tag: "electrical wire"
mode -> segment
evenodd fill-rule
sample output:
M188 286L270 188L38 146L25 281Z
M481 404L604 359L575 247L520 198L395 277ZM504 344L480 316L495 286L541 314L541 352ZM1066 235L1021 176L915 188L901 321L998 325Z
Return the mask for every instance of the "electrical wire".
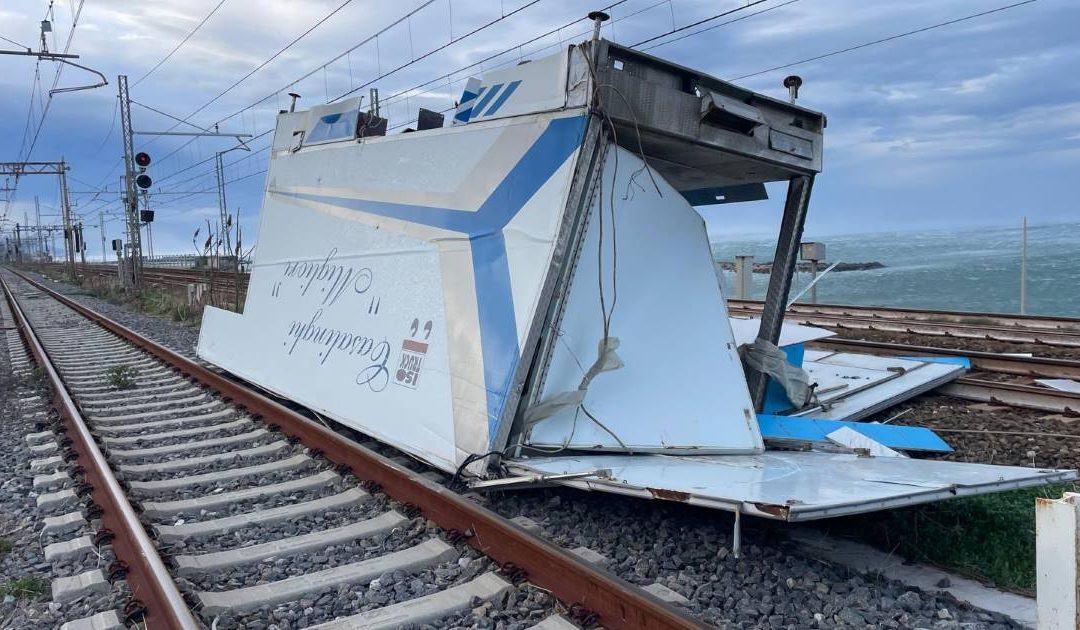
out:
M401 91L384 100L383 103L389 103L406 96L413 91L440 81L446 79L455 74L469 70L498 57L506 54L534 42L556 33L588 18L577 18L567 23L505 49L497 53L488 56L484 58L461 67L451 72L424 82L406 90ZM321 68L336 60L341 58L345 54L344 52L322 66L311 71L302 77L254 103L239 110L220 120L219 124L262 102L286 89L295 85L304 79L311 76ZM213 159L213 155L194 164L159 178L158 181L163 182L180 173L196 167ZM620 19L626 19L660 5L663 4L669 0L661 0L643 9L630 14ZM629 0L618 0L603 8L604 11L609 10L623 4ZM394 72L392 71L388 73L364 84L355 90L361 89L380 79ZM251 138L254 140L271 133L275 130L271 128ZM169 157L192 142L189 141L172 153L166 155L165 158ZM394 129L411 124L410 122L404 122L389 128ZM511 16L518 11L504 15L502 18L492 21L496 22ZM441 113L445 113L455 108L451 107L441 111ZM411 65L422 58L418 58L406 65ZM417 10L426 6L431 3L429 2L421 6ZM453 41L459 41L466 36L462 36ZM400 23L403 18L396 21L394 24ZM520 10L529 6L527 5L517 9ZM385 31L389 26L381 30L381 32ZM335 100L342 98L342 96L338 96ZM364 41L370 41L370 37Z
M136 86L148 77L172 57L193 36L198 32L201 28L221 7L227 0L220 0L216 6L165 56L133 83L132 87Z
M943 27L967 21L1036 2L1038 0L1023 0L1023 1L968 15L875 40L855 45L807 58L779 65L773 67L732 78L730 81L736 81L757 76L778 70L831 57L880 44Z
M708 27L703 29L645 47L639 50L647 51L679 41L741 21L745 20L758 15L764 14L791 4L798 2L800 0L787 0L787 1L777 5L772 6L714 25Z
M31 50L31 48L17 42L4 36L0 35L0 39L15 45L16 46L27 50Z
M771 0L753 0L747 4L711 16L687 25L673 29L669 31L630 45L631 49L642 45L681 31L691 28L734 13L742 11Z
M514 10L484 24L469 32L431 50L418 57L374 78L351 90L327 102L333 102L371 85L375 82L392 75L446 48L488 28L540 2L540 0L534 0ZM221 119L217 124L224 122L277 94L282 90L278 91ZM338 55L329 62L309 72L297 80L280 89L287 89L305 78L313 75L320 69L347 54L347 52ZM366 40L368 41L407 18L408 15L397 20ZM190 140L162 158L166 159L190 144L194 140ZM186 169L182 169L159 179L159 181L164 181ZM414 9L409 15L431 4L430 1ZM274 132L272 127L255 137L259 137ZM615 7L629 0L619 0L607 8ZM208 162L210 158L206 158L202 163ZM579 19L569 23L572 24L581 20ZM185 120L190 119L190 114Z
M184 117L185 122L189 120L245 81L291 48L354 1L352 0L345 0L343 2L271 56L228 87Z

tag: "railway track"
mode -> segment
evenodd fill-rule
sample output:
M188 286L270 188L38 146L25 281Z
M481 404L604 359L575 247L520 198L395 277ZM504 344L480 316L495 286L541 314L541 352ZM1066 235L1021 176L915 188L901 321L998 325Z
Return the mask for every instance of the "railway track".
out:
M924 309L895 308L826 304L792 304L787 311L788 315L867 319L872 320L899 320L909 322L944 323L985 326L996 328L1080 333L1080 318L955 311ZM750 300L727 300L731 309L757 314L761 312L763 302Z
M30 280L6 272L0 277L8 304L33 357L51 384L76 461L51 460L57 479L70 477L73 486L86 482L112 536L115 554L126 563L127 580L151 628L237 627L283 609L304 611L300 624L327 628L386 628L466 618L479 601L509 608L522 580L552 594L580 622L614 628L689 628L701 625L643 590L600 570L488 510L248 388L167 349ZM84 578L87 585L106 579L100 572ZM319 605L329 595L334 607Z
M1035 378L1080 380L1080 361L1051 358L1016 356L1004 354L860 340L829 338L812 342L812 345L839 351L851 351L894 356L948 356L968 358L975 373L964 376L935 390L940 393L964 399L1069 415L1080 415L1080 395L1031 384ZM1005 375L1010 380L1000 380L978 374Z

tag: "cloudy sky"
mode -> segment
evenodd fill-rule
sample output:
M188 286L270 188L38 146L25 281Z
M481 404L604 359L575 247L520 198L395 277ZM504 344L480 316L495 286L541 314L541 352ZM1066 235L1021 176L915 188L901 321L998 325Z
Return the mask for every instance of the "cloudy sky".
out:
M1034 222L1076 221L1080 216L1074 182L1080 171L1080 47L1080 4L1072 0L1039 0L999 12L787 68L758 72L1008 5L1008 0L869 2L861 0L625 0L611 10L614 19L603 35L629 45L735 8L741 11L645 44L651 53L782 98L782 77L794 72L805 78L800 103L828 114L825 167L814 190L807 234L1017 224L1025 214ZM50 88L93 84L97 77L68 66L57 79L55 62L0 55L0 160L67 160L71 165L69 184L94 256L99 255L99 216L104 216L106 238L122 236L118 197L121 151L116 92L116 75L128 75L137 131L194 130L167 115L201 126L254 135L250 153L235 149L225 155L229 210L240 213L247 243L254 239L274 112L288 105L287 91L299 92L304 107L378 86L391 126L408 123L419 107L449 108L469 74L553 52L559 45L583 39L590 26L577 18L602 5L562 0L253 0L86 0L54 0L49 50L68 50L109 79L108 87L48 96ZM234 139L139 136L135 146L152 154L155 253L190 252L193 231L218 215L212 156L236 146ZM771 232L778 222L782 191L774 189L772 201L702 209L714 236ZM57 222L58 186L53 177L28 177L0 198L5 233L40 201L44 223ZM0 37L37 49L48 1L8 0L0 6Z

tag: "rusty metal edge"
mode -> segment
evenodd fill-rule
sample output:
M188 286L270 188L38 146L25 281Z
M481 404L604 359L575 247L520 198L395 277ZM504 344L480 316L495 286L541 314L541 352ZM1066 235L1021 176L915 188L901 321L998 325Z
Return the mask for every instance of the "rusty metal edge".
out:
M127 564L132 595L146 606L146 627L172 629L195 629L204 627L194 617L141 523L108 465L105 457L97 445L79 411L7 284L1 277L0 285L22 336L38 364L43 370L54 393L54 406L63 419L67 435L72 439L73 449L91 487L94 502L103 508L102 524L114 534L112 545L118 558Z
M403 503L415 505L423 515L442 528L466 533L468 544L500 564L511 563L525 572L528 581L548 591L569 607L576 605L596 614L598 622L606 628L620 629L702 628L705 624L689 617L640 588L595 568L558 547L530 533L508 520L419 475L256 392L162 346L19 273L30 283L59 301L210 388L288 435L296 438L334 462L348 466L357 477L378 484L387 495Z

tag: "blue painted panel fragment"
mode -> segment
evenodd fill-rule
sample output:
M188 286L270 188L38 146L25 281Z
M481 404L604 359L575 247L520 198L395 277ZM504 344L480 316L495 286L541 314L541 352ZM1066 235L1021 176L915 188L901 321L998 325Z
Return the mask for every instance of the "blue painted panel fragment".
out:
M848 427L892 449L940 452L952 452L952 448L929 428L887 424L882 424L760 414L757 417L760 431L764 440L774 440L817 442L827 442L827 435L843 427Z
M788 397L781 384L769 378L767 384L765 400L763 406L763 411L767 414L774 414L791 410L795 407ZM785 354L789 363L796 367L802 367L805 351L804 343L798 343L780 347Z
M919 356L915 357L900 357L901 359L931 363L959 365L969 369L971 368L971 360L965 357L951 356Z

